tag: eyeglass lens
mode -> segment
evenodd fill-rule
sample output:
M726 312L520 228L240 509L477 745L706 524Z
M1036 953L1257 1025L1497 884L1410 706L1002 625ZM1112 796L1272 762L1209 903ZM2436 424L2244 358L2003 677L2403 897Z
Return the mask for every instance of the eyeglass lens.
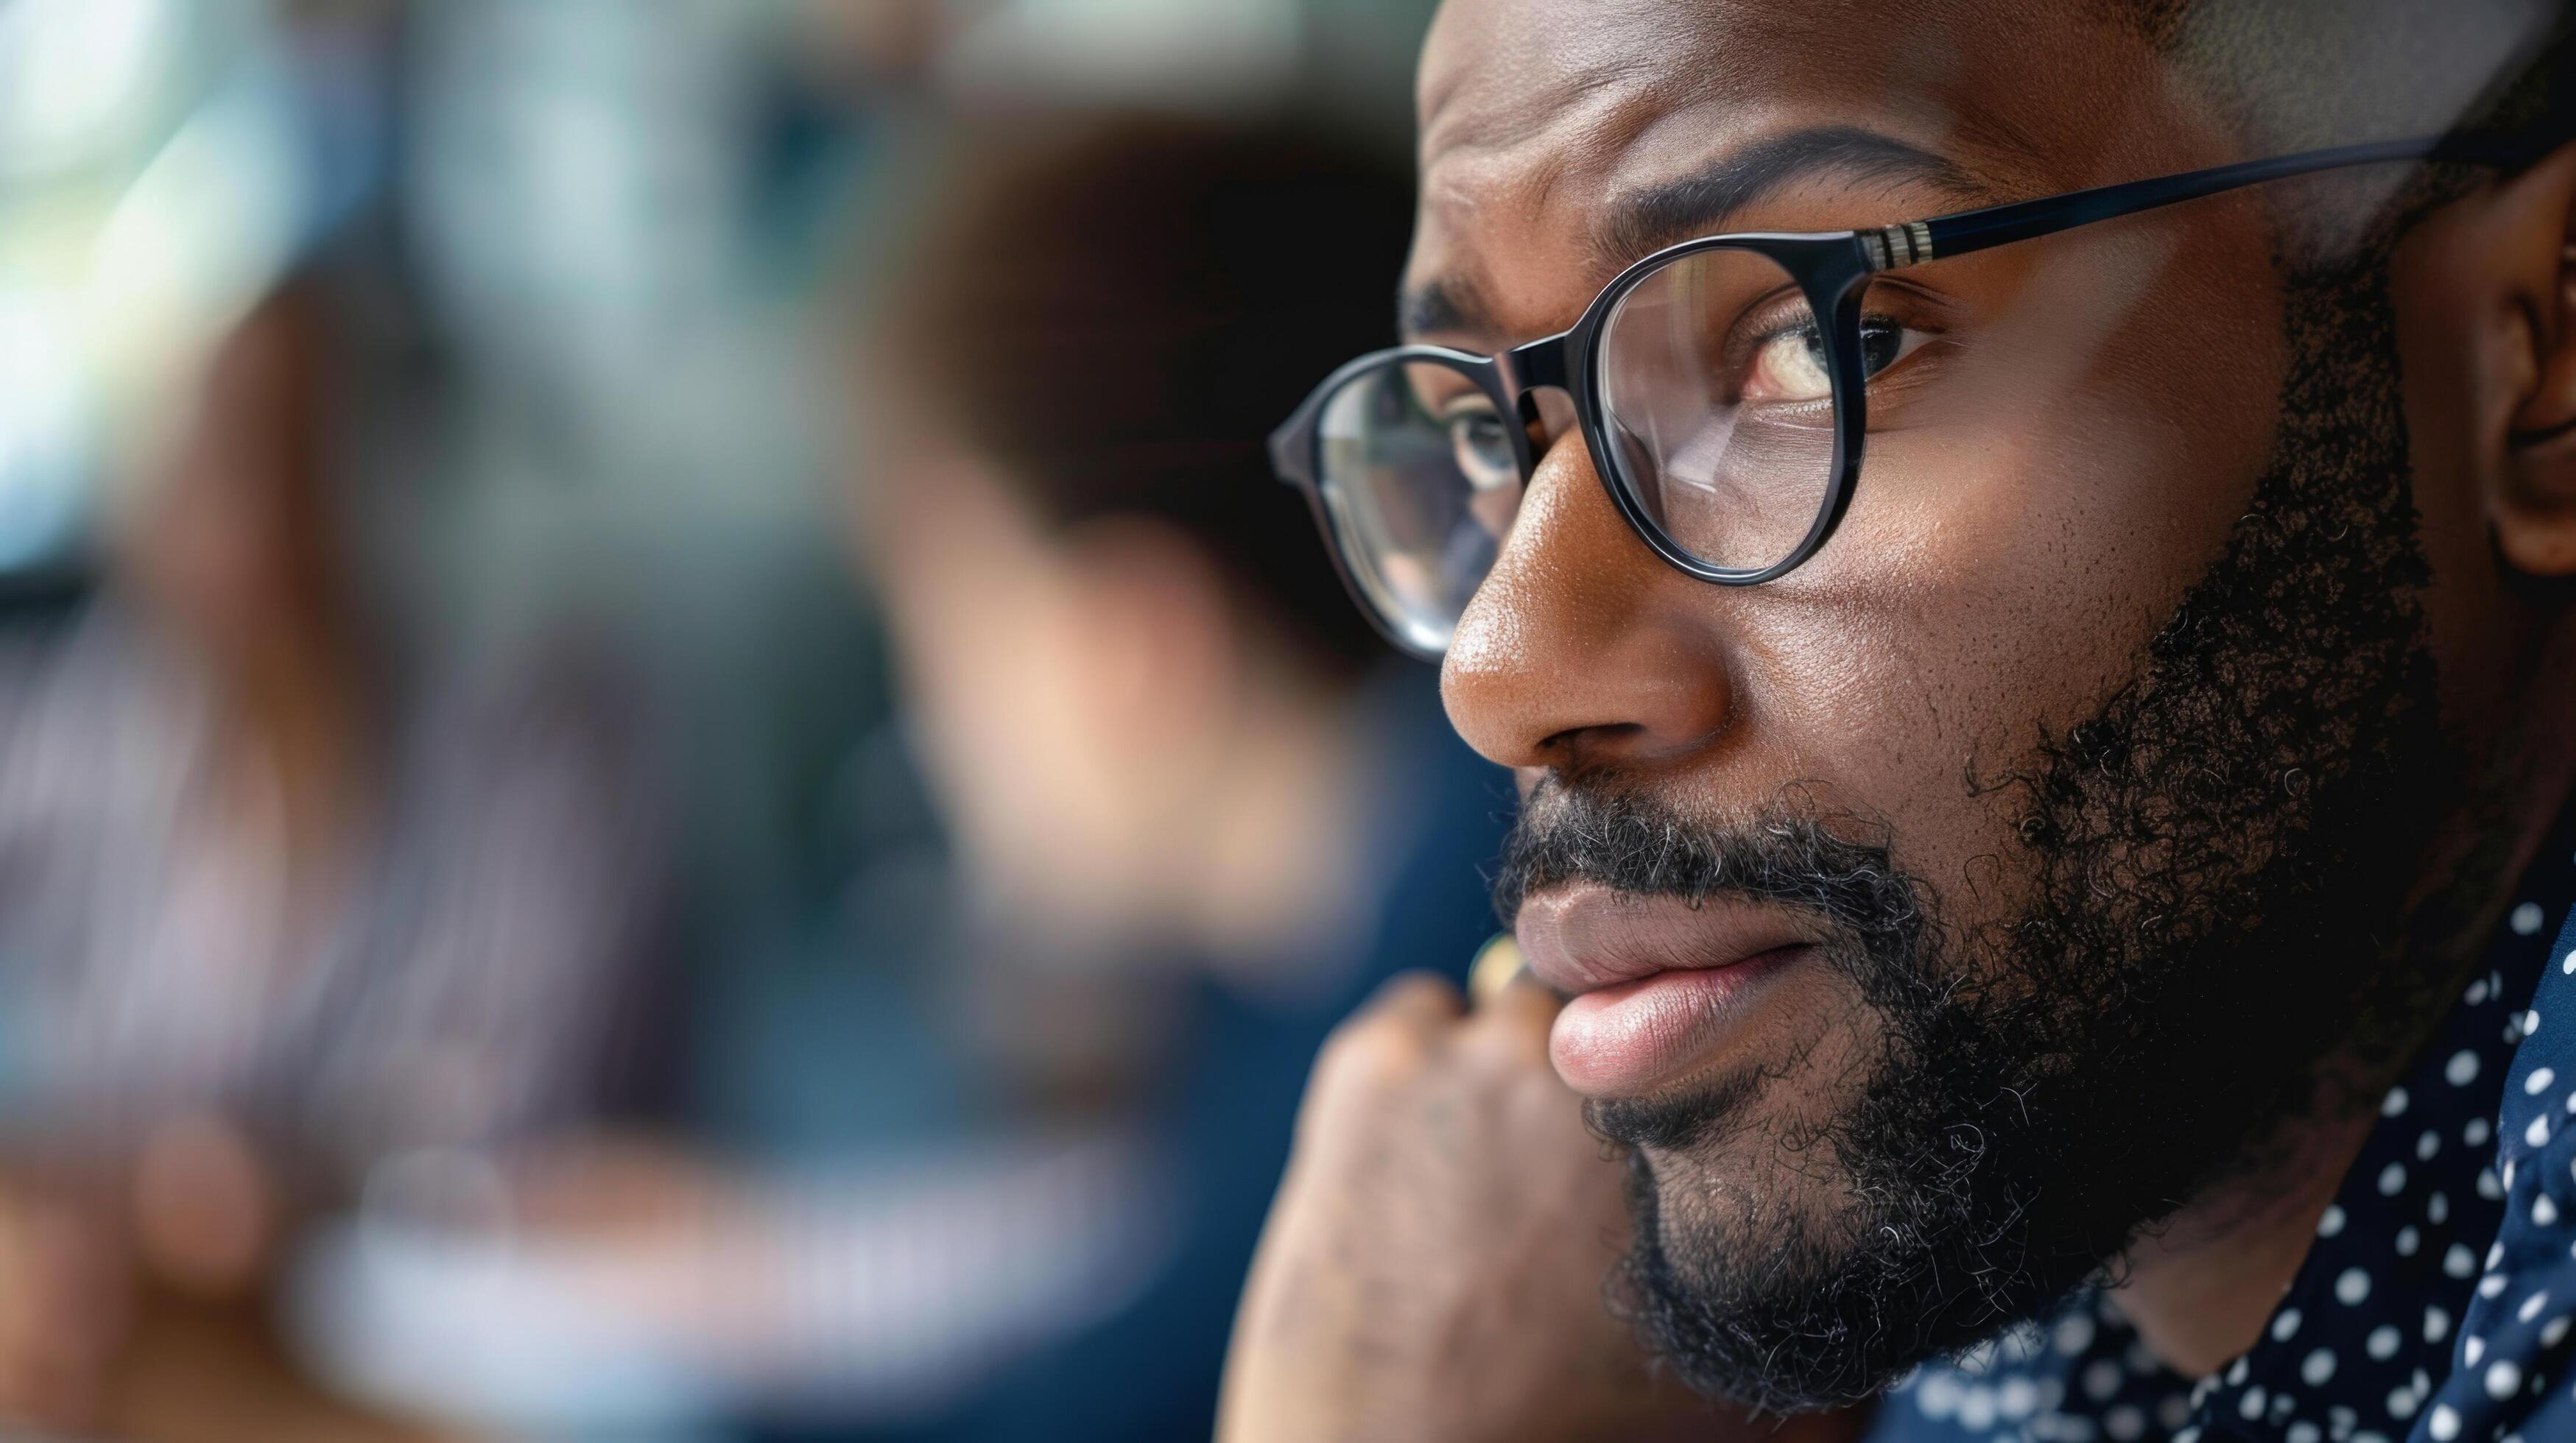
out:
M1610 450L1611 480L1673 544L1707 566L1756 572L1790 558L1819 517L1832 481L1835 406L1824 336L1794 279L1779 264L1753 251L1719 248L1687 254L1643 279L1618 300L1599 337L1597 391ZM1434 362L1391 363L1349 378L1326 400L1321 419L1320 485L1341 551L1360 591L1394 633L1423 652L1439 652L1498 556L1519 509L1523 482L1509 428L1518 427L1465 372Z

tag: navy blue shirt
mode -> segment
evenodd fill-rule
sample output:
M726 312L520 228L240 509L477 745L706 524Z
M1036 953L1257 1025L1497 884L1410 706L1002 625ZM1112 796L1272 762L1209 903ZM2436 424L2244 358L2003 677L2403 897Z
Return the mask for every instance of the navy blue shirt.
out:
M2383 1102L2380 1119L2320 1224L2316 1242L2254 1348L2209 1378L2192 1381L2163 1366L2104 1297L2090 1291L1958 1359L1924 1367L1886 1397L1869 1437L1872 1443L1954 1443L1966 1439L2197 1443L2280 1438L2292 1443L2429 1443L2576 1440L2576 1371L2568 1367L2576 1308L2576 915L2576 826L2563 822L2517 890L2507 924L2433 1040Z

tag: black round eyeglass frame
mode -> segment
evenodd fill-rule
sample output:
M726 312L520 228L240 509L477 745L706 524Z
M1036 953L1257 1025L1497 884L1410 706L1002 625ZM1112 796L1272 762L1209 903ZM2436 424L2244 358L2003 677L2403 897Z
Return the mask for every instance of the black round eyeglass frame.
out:
M1829 540L1849 509L1862 460L1867 423L1861 297L1872 276L2261 183L2338 168L2429 159L2511 167L2526 158L2454 137L2423 137L2309 151L1999 205L1879 228L1819 233L1741 233L1698 238L1658 251L1625 269L1598 294L1572 329L1486 357L1437 346L1403 346L1360 357L1333 372L1270 438L1272 465L1280 480L1303 491L1351 596L1391 644L1410 655L1437 662L1450 637L1411 627L1373 599L1359 582L1343 523L1323 489L1322 415L1339 390L1363 375L1394 366L1440 366L1473 382L1502 416L1526 423L1504 426L1525 485L1541 458L1528 433L1538 391L1566 392L1597 475L1631 529L1671 566L1704 582L1747 587L1775 580L1808 561ZM1754 570L1721 568L1691 555L1655 520L1640 492L1646 481L1628 476L1600 401L1603 333L1624 299L1665 268L1694 255L1725 248L1759 253L1787 273L1819 319L1835 416L1830 480L1805 536L1783 560Z

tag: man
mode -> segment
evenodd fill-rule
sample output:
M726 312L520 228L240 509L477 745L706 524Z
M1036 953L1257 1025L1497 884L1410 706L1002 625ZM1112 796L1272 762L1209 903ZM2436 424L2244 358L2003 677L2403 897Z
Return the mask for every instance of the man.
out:
M1678 1376L1762 1414L1819 1414L1825 1436L2380 1440L2575 1436L2576 1196L2576 935L2547 942L2576 899L2576 726L2576 156L2566 15L2543 5L1985 3L1908 7L1451 0L1424 54L1420 225L1406 281L1406 339L1442 347L1340 373L1280 436L1280 468L1312 493L1358 593L1399 643L1442 659L1449 716L1525 795L1499 891L1535 978L1472 1013L1434 984L1392 987L1327 1048L1237 1328L1226 1437L1610 1438L1674 1420L1601 1367L1609 1312L1580 1302L1614 1215L1562 1080L1627 1172L1635 1233L1610 1299Z
M1403 255L1411 202L1400 167L1288 121L1055 115L1044 125L960 124L878 325L864 343L870 466L854 496L857 543L883 601L928 780L958 849L978 935L916 985L964 1004L972 1096L954 1105L988 1136L1086 1139L1078 1165L993 1176L982 1211L1046 1224L1038 1239L972 1249L997 1335L1026 1354L990 1371L944 1436L1138 1440L1205 1436L1231 1312L1278 1178L1305 1069L1329 1029L1386 976L1424 956L1459 964L1492 930L1477 866L1499 845L1499 777L1448 733L1427 674L1392 666L1312 542L1298 498L1268 483L1263 436L1316 372L1383 332L1383 280ZM920 1095L919 1063L888 1061L889 1088Z

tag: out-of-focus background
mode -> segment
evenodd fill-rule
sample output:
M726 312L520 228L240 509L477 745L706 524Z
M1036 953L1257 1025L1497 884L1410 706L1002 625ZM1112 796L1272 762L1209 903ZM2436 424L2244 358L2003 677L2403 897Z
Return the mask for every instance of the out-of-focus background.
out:
M1509 788L1447 735L1429 670L1392 661L1358 621L1295 494L1266 482L1260 438L1338 360L1385 343L1410 211L1410 72L1428 0L0 0L0 1417L9 1435L136 1439L1150 1439L1206 1437L1227 1325L1313 1052L1334 1021L1394 970L1459 969L1492 924L1482 888Z

